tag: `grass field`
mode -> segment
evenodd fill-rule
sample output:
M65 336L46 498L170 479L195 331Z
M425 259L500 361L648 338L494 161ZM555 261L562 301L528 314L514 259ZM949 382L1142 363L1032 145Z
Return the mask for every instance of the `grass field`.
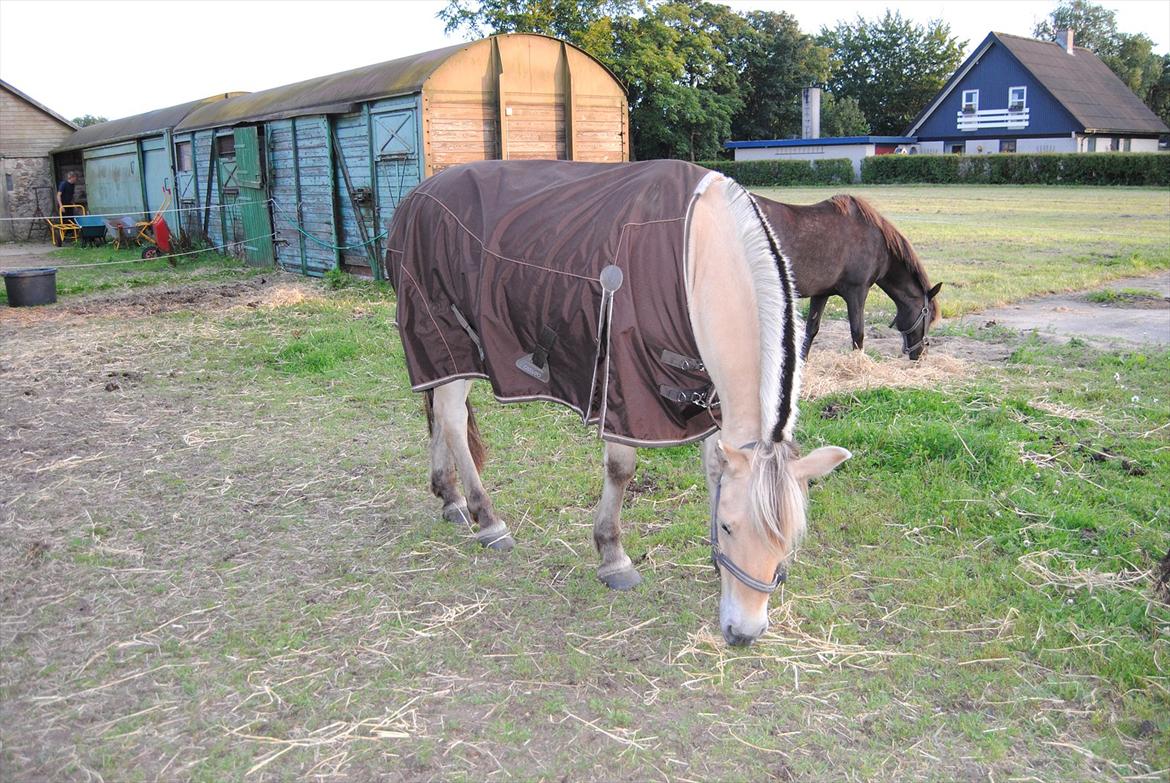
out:
M138 274L104 267L55 307L0 312L0 778L7 780L698 780L1165 780L1170 771L1170 596L1155 591L1159 562L1170 546L1170 351L1100 351L1077 341L1059 347L997 329L948 338L947 346L993 342L1007 362L970 366L966 377L929 388L843 392L804 401L797 435L802 445L841 444L856 456L813 490L810 535L772 609L772 630L751 649L726 648L715 625L718 584L709 564L703 484L694 447L643 451L624 513L627 548L646 580L635 592L611 593L595 579L589 513L600 492L600 443L566 410L548 405L496 406L481 387L473 395L492 454L484 479L519 543L510 556L487 552L441 517L428 489L425 423L406 381L390 292L375 284L331 285L236 269L220 260L158 270L168 285L133 287ZM957 280L956 312L1005 297L1000 277L981 278L985 237L1010 249L1011 279L1028 278L1032 253L1042 268L1028 290L1066 290L1071 270L1093 282L1167 265L1170 205L1160 190L876 188L862 190L923 249L934 279ZM1074 200L1086 215L1077 244L1047 246L1054 213L990 232L976 214L1012 198L1022 206ZM1137 219L1122 233L1100 216L1120 199ZM953 222L913 221L944 205ZM784 198L813 201L829 194L803 189Z
M814 203L840 191L868 199L912 241L934 282L944 281L941 302L944 316L952 317L1034 295L1086 289L1113 279L1170 268L1170 191L1146 188L1113 188L1018 186L949 186L910 185L821 188L758 189L762 195L790 203ZM878 291L870 300L888 321L894 311L891 303ZM834 297L829 314L843 316L844 306Z

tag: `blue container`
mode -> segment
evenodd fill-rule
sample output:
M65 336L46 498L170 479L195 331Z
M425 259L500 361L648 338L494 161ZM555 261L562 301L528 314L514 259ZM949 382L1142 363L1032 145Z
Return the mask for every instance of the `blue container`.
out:
M56 268L36 268L3 272L9 307L16 307L48 304L57 302L56 287Z

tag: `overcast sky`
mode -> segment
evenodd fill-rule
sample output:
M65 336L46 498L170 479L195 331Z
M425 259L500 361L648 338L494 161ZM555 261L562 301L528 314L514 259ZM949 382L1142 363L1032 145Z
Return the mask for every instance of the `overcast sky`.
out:
M332 0L167 0L160 2L113 0L0 0L0 78L68 119L86 114L118 118L229 91L256 91L458 43L462 36L446 36L436 14L444 0ZM1056 0L776 0L724 0L738 11L756 8L792 13L808 34L841 20L880 16L887 7L919 22L942 17L970 49L992 30L1026 36L1057 5ZM1101 4L1116 11L1120 31L1143 32L1155 40L1157 53L1170 52L1170 3L1165 0L1105 0Z

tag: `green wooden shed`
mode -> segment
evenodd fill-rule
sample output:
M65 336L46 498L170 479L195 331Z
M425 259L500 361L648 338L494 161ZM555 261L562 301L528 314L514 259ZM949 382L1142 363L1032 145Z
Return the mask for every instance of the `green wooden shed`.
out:
M541 35L511 34L470 42L203 105L186 114L173 128L176 193L185 232L205 232L214 244L238 248L256 264L274 261L287 270L315 276L336 268L363 275L378 275L384 230L403 197L425 177L451 165L482 159L544 158L618 162L629 158L628 110L625 90L609 70L573 45Z

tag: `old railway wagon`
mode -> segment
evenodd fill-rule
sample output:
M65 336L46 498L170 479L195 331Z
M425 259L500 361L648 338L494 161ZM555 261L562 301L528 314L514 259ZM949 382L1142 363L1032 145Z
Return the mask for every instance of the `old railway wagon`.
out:
M164 205L164 188L173 188L175 163L171 141L173 127L194 109L243 94L227 93L81 128L67 137L52 152L57 182L69 171L78 172L88 212L103 215L125 215L144 220ZM164 217L173 226L180 217L172 210Z
M511 33L237 97L192 111L174 128L178 201L182 207L209 206L183 212L186 230L195 231L206 213L208 237L217 244L236 243L254 263L276 262L285 269L315 276L335 268L378 277L385 228L404 195L425 177L452 165L476 160L536 158L618 162L629 159L627 99L623 87L603 65L570 44L540 35Z

